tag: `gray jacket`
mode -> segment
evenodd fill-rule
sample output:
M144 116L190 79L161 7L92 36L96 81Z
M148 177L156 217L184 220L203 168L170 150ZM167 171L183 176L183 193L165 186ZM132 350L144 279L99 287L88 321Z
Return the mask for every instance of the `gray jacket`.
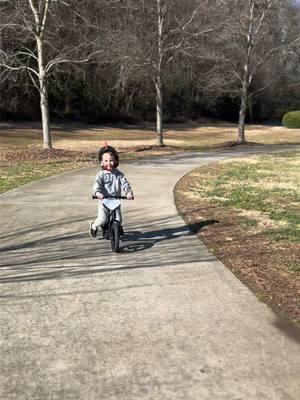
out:
M95 196L97 192L101 193L105 196L109 195L110 196L121 196L122 192L129 193L133 193L129 183L123 173L117 169L113 169L111 173L108 173L102 170L97 173L93 187L92 191L92 195Z

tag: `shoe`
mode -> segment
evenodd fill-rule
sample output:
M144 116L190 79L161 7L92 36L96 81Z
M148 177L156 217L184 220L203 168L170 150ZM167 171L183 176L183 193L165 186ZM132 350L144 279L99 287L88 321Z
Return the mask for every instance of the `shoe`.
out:
M90 222L89 233L90 237L95 238L97 235L97 230L98 232L97 228L96 230L92 228L92 226L93 222Z

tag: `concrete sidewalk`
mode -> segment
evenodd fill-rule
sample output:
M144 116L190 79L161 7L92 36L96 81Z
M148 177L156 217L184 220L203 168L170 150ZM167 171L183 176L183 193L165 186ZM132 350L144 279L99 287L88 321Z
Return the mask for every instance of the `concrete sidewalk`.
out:
M134 189L136 201L123 203L124 225L126 233L120 254L113 254L107 241L90 239L88 235L88 223L96 215L96 202L89 199L91 188L97 168L89 168L36 182L0 195L2 258L0 272L0 322L1 326L0 399L28 399L139 400L145 399L162 400L172 399L197 400L297 400L300 395L299 378L300 374L299 331L295 329L285 330L285 323L254 295L222 265L187 228L175 209L172 189L181 176L192 169L210 162L231 156L230 152L207 152L186 154L145 161L138 161L121 164L120 169L125 172Z

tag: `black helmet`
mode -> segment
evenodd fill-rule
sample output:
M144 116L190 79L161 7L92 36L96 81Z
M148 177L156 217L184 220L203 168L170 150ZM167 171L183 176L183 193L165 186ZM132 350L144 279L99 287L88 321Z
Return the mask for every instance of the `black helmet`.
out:
M116 168L119 164L119 156L117 150L113 147L106 144L105 145L99 149L98 156L99 163L101 163L103 154L106 153L111 153L113 156L115 160L115 164L114 167Z

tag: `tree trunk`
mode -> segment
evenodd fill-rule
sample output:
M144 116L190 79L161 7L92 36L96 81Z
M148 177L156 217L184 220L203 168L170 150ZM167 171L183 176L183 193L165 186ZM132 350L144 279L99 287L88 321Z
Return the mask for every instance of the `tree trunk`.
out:
M246 108L247 106L246 93L243 92L241 98L241 104L239 113L239 117L238 136L238 142L239 144L243 144L246 143L245 136L245 126Z
M160 146L164 146L163 136L162 117L163 112L162 111L162 91L160 77L158 77L158 81L156 84L156 107L157 111L156 120L157 140L157 145Z
M44 81L43 86L40 90L40 103L42 120L43 136L43 148L46 149L51 149L52 147L49 119L49 111L48 96L46 84Z
M250 53L251 49L248 45L248 56L246 62L244 66L244 73L242 86L241 97L241 104L239 114L238 138L238 139L237 143L242 144L246 143L245 136L245 121L247 105L248 98L249 78L249 65Z
M37 38L38 57L39 77L39 86L40 98L41 116L42 120L43 138L43 149L50 149L52 148L50 128L49 119L49 111L48 96L48 92L46 78L46 74L44 66L43 51L43 43L41 38Z
M247 105L248 97L248 91L251 80L250 73L251 57L253 49L254 43L254 11L256 3L256 0L251 0L250 4L249 15L249 24L247 37L246 50L246 58L244 66L242 85L241 104L239 114L238 139L238 143L242 144L246 143L245 136L245 121Z
M157 0L157 12L158 20L157 18L158 28L158 60L155 80L154 78L156 89L156 105L157 111L156 115L157 133L157 146L164 146L163 137L162 117L163 113L162 106L163 101L162 96L162 57L163 59L162 43L163 23L164 21L161 2L160 0Z

